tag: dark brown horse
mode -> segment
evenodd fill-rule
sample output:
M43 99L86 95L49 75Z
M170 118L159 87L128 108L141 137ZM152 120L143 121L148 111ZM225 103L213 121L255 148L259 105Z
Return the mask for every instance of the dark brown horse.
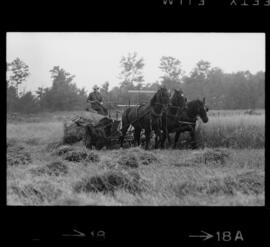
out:
M159 143L161 139L161 119L163 110L166 109L169 102L169 95L168 91L165 87L161 87L155 94L150 101L150 103L136 107L130 107L125 110L122 116L122 135L120 139L121 147L123 147L123 142L127 131L130 125L134 126L135 131L134 135L134 139L137 144L140 145L140 140L141 130L144 129L145 131L145 138L146 140L145 149L148 149L150 140L150 135L152 130L154 130L156 136L155 139L155 148L157 148Z
M176 132L174 143L174 147L175 149L181 132L185 132L186 131L190 132L191 138L192 140L191 145L192 143L192 148L196 148L197 146L196 140L195 137L195 130L197 118L200 117L204 123L208 123L208 115L207 117L208 108L205 104L205 98L202 99L204 100L194 100L187 103L186 106L182 112L178 112L177 116L169 121L168 122L167 129L168 133L172 133ZM166 135L165 138L163 137L162 141L164 142L166 138Z
M170 141L168 129L169 130L171 130L179 126L178 122L176 120L178 115L183 111L186 106L186 99L182 90L176 90L175 88L172 98L170 99L170 103L166 111L163 112L162 117L162 129L163 133L161 141L161 147L164 148L164 144L167 136Z

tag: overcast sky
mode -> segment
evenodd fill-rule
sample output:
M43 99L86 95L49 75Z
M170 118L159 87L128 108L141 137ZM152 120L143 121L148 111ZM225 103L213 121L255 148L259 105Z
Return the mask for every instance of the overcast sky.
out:
M247 70L253 73L260 71L265 71L265 35L261 33L57 33L7 33L7 61L10 62L17 57L24 61L30 68L31 75L24 84L26 90L35 90L40 86L51 86L52 82L49 71L54 66L59 66L76 76L74 80L79 88L84 87L89 92L94 84L102 85L107 80L110 84L110 88L119 84L120 62L121 57L126 55L130 52L137 52L139 57L143 57L145 62L144 73L145 82L154 82L160 79L161 73L158 67L162 56L171 56L179 59L187 76L195 66L198 61L202 59L210 62L212 67L220 67L223 71L228 73Z

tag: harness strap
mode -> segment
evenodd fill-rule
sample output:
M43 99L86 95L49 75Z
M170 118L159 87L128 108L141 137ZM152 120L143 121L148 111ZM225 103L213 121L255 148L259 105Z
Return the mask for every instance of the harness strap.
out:
M183 124L195 125L196 123L196 121L194 122L180 121L178 121L178 123Z
M139 123L141 128L143 129L139 121L141 119L148 114L151 113L151 115L158 118L159 117L160 119L163 113L162 110L160 114L155 113L152 108L152 106L150 110L146 111L147 112L140 117L138 117L138 111L141 106L140 105L137 109L136 107L136 112L137 118L135 120L128 124L130 125L134 124L137 120L138 122ZM156 103L154 104L156 104L164 106L164 104ZM150 129L151 127L151 121L152 121L150 117Z

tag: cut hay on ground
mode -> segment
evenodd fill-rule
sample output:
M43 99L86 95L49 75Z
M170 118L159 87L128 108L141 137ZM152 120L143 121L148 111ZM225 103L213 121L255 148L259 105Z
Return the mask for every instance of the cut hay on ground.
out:
M31 173L38 176L48 175L49 176L63 176L68 174L68 167L63 162L59 161L54 161L56 162L53 162L44 166L36 168L30 170Z
M86 192L84 193L94 192L113 193L117 190L125 190L133 194L141 193L144 189L145 183L137 172L112 171L104 173L100 175L90 177L86 177L81 180L74 185L74 191L77 193Z
M34 184L30 183L29 183L22 186L12 185L10 186L9 191L10 196L14 198L12 199L15 201L19 200L23 205L32 205L49 204L53 201L54 201L61 196L62 192L61 190L57 188L53 185L46 181L40 181Z
M22 146L18 146L14 145L12 146L8 146L7 151L7 165L10 166L27 165L32 162L31 156L29 152L25 151L25 148Z
M55 155L61 156L63 159L72 162L79 162L83 161L92 162L98 162L100 161L100 157L99 156L96 152L88 150L89 149L84 148L66 145L62 145L64 146L60 146L52 153Z

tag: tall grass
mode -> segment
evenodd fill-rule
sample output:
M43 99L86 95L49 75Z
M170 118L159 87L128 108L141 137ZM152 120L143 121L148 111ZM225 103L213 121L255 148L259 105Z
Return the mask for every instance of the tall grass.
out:
M207 147L221 147L244 148L264 148L265 142L265 115L232 115L226 116L222 115L218 116L212 116L210 115L208 124L199 124L196 134L200 146Z
M8 123L7 126L7 139L10 140L15 140L24 142L43 143L47 143L55 141L58 141L62 139L64 132L63 127L63 123L59 122L43 122L39 123L24 123L18 124Z
M214 114L209 113L209 122L205 124L200 123L196 131L197 140L200 147L220 147L243 148L264 148L265 142L265 115L254 115L234 114L233 112L221 111ZM51 122L44 121L40 122L20 122L20 124L8 122L7 127L7 139L13 139L29 142L29 144L46 143L61 140L63 136L63 121L58 120L58 121L51 119ZM181 135L180 139L188 138L187 132L186 134ZM57 118L57 114L53 117Z

